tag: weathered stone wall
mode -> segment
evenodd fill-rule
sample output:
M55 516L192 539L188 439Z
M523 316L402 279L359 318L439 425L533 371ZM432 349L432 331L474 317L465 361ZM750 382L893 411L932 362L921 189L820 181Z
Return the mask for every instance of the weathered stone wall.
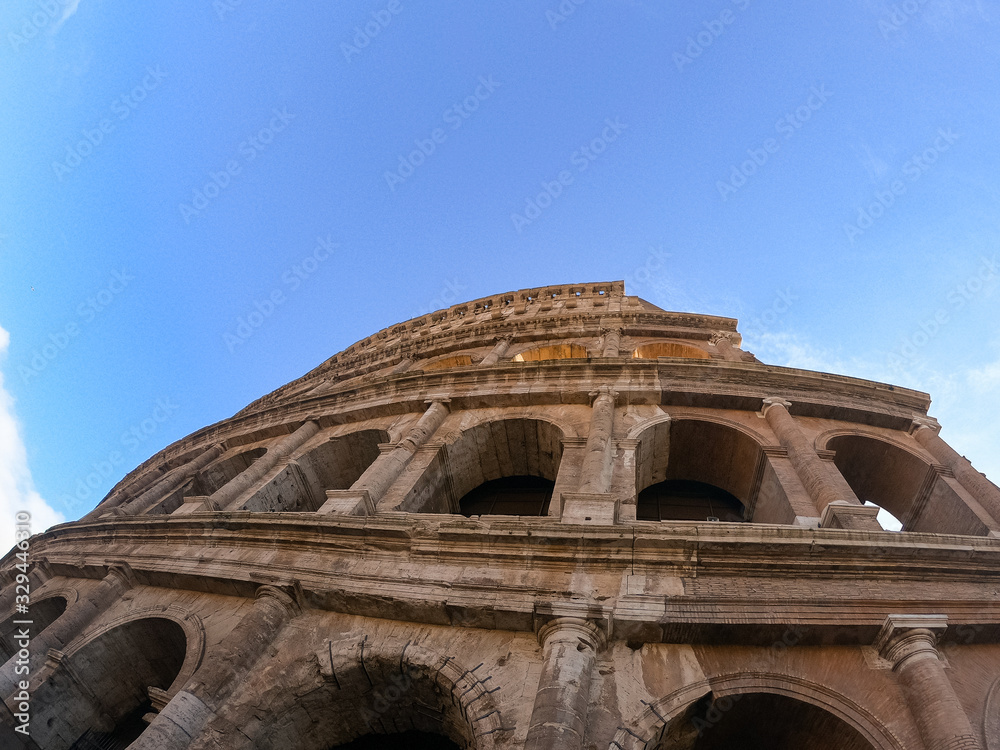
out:
M172 445L127 476L91 514L32 539L34 602L49 600L31 637L32 748L63 750L88 731L135 739L132 748L278 748L327 750L364 735L419 730L469 748L645 748L795 747L997 750L1000 740L1000 492L938 438L925 394L845 377L767 366L740 348L734 320L661 311L610 283L527 290L478 300L385 329L234 416ZM700 482L730 493L748 522L635 521L639 493L667 479ZM546 516L464 516L459 501L482 483L525 474L554 483ZM0 669L6 712L1 745L15 747L16 653ZM13 557L0 562L0 638L13 614ZM864 499L882 504L903 522L904 533L884 532Z

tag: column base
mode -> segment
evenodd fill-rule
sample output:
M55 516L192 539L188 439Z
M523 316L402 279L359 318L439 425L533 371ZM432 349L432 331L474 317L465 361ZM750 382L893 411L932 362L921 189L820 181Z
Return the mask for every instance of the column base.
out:
M820 523L821 528L853 530L872 530L883 531L877 520L878 508L874 506L850 504L838 501L830 504L824 509Z
M341 515L370 516L375 514L375 508L367 489L355 490L326 490L327 501L315 512L324 515L330 514Z
M618 521L620 502L617 496L606 493L568 493L564 492L561 496L562 507L561 522L573 524L602 525L615 525Z

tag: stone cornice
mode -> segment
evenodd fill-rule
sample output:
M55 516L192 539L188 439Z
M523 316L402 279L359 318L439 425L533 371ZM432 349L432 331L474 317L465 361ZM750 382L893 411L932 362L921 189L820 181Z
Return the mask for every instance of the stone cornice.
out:
M803 623L817 642L844 642L845 633L860 645L872 644L888 612L919 613L931 605L955 624L982 624L978 636L986 642L1000 641L1000 604L984 592L983 581L1000 581L1000 542L988 538L807 529L781 526L700 523L594 527L581 528L544 519L497 519L487 523L461 518L393 514L367 518L285 514L226 513L169 518L138 517L58 526L33 539L33 550L47 558L56 577L99 579L126 555L136 584L253 597L261 584L286 587L292 582L306 606L374 617L388 600L413 621L446 624L452 615L473 626L530 631L538 625L538 614L571 596L583 607L608 614L607 629L617 637L648 640L753 642L779 623ZM560 591L555 600L551 576L564 574L567 566L588 574L589 585L608 596L590 601L591 592ZM952 598L930 602L920 598L930 581L947 585ZM622 593L621 580L639 575L638 593ZM488 555L492 577L484 578L480 563ZM673 592L666 595L658 582L676 580ZM407 577L407 568L419 564L421 576ZM863 580L865 596L859 598L857 586ZM654 588L643 594L646 579ZM479 571L466 579L464 569Z

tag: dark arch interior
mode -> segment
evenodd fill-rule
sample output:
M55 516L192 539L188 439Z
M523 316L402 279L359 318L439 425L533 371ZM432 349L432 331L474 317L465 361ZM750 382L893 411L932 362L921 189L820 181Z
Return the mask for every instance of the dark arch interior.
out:
M636 519L642 521L683 520L699 521L714 520L730 522L744 522L744 508L741 502L729 492L710 484L698 481L669 479L647 487L638 496L636 510Z
M180 672L186 653L186 637L182 628L174 621L162 618L147 618L126 623L103 634L67 658L33 694L32 736L36 743L47 750L65 750L69 748L124 748L138 737L148 724L142 718L153 710L150 689L167 690Z
M554 481L542 477L523 475L519 475L487 481L464 496L459 503L460 511L464 516L489 515L542 516L547 514L554 486Z
M14 642L15 635L21 626L14 625L15 620L31 619L32 623L30 630L32 636L39 634L53 622L65 611L67 604L65 599L60 596L54 596L31 604L27 617L16 613L7 618L0 626L0 659L5 661L15 654L18 649Z
M714 701L709 696L701 700L665 730L654 750L803 750L873 750L873 746L856 730L834 714L811 704L784 696L762 693L752 693L721 698Z
M335 746L330 750L460 750L458 745L447 738L439 735L416 731L408 731L400 733L387 735L367 735L347 744Z

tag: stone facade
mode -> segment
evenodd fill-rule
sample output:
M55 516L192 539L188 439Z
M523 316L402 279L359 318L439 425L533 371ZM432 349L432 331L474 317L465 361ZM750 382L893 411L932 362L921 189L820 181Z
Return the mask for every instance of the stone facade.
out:
M14 553L1 563L0 688L6 701L0 747L73 748L318 750L403 747L553 750L756 750L1000 750L1000 491L941 440L925 394L870 381L766 365L744 350L733 319L661 311L611 282L524 290L469 302L380 331L241 411L166 448L127 476L89 515L33 538L30 741L14 731L18 702ZM885 532L867 500L900 518L903 533Z

